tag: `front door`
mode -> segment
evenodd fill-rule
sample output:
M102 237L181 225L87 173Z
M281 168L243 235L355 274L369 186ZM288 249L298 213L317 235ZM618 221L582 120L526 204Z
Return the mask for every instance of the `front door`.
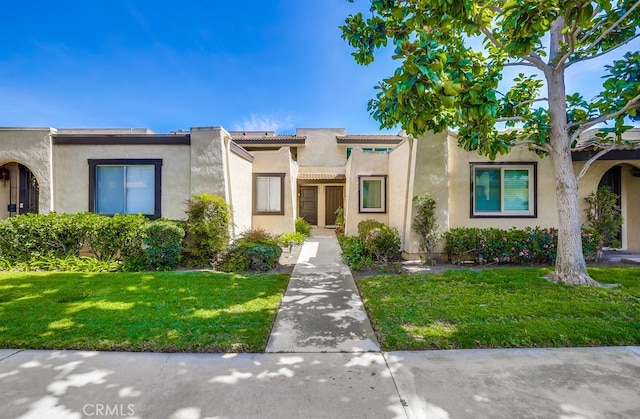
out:
M621 197L622 189L621 185L622 181L622 175L621 166L614 166L606 172L603 176L600 181L599 186L608 186L613 193L617 194L618 198L616 203L621 210ZM616 237L618 241L622 242L622 230L620 229Z
M299 213L299 217L303 218L308 223L311 225L317 225L317 186L300 186Z
M336 215L335 213L338 208L343 207L343 186L326 186L325 190L326 198L325 203L326 213L325 217L326 225L336 225Z

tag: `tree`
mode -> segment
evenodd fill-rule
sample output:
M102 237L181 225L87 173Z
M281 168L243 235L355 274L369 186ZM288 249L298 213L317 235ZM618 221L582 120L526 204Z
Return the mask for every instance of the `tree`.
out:
M358 63L368 66L374 59L374 53L391 41L396 49L393 58L401 62L395 73L378 84L376 97L369 102L368 109L384 129L400 125L410 134L418 136L429 130L438 132L450 127L458 131L459 146L494 158L518 146L527 146L539 154L551 156L559 214L558 251L553 279L558 282L587 285L598 285L587 273L581 246L580 221L577 192L579 176L573 173L571 150L597 150L594 159L615 148L637 146L623 141L622 133L630 126L625 125L626 117L637 118L640 114L640 52L630 52L605 67L606 74L601 93L588 102L579 93L567 94L565 90L565 71L570 67L607 54L640 36L640 0L613 1L553 0L370 0L371 17L365 20L361 12L348 16L342 28L342 35L355 50L353 56ZM508 67L522 67L524 72L519 74L506 92L500 94L498 85ZM612 125L591 136L589 129L608 121ZM518 129L498 131L496 124L501 123ZM469 45L482 40L483 48L472 49Z

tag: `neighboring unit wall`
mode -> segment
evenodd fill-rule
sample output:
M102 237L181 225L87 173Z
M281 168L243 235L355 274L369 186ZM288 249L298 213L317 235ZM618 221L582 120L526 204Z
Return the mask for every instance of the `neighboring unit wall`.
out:
M463 227L494 228L508 229L514 227L519 228L540 226L541 227L556 227L558 224L557 207L555 191L555 182L550 158L541 158L524 147L516 147L508 155L500 155L493 161L474 152L468 152L457 146L457 137L452 133L448 143L449 160L449 228ZM484 162L502 163L507 162L537 162L537 217L533 218L516 217L502 218L498 217L488 218L472 218L470 214L471 210L471 170L469 165L473 162L477 163Z
M84 145L58 144L53 147L54 164L53 170L55 182L54 195L54 207L57 212L64 213L75 213L89 210L89 159L162 159L161 208L163 218L176 219L183 219L185 215L185 204L190 196L190 153L188 145Z
M253 174L284 174L284 213L280 215L262 214L257 214L253 211L252 224L252 228L262 228L273 234L280 234L295 231L295 219L297 211L296 186L296 181L298 173L297 164L292 160L289 147L283 147L276 151L254 151ZM254 197L255 191L255 185L251 181L245 188L246 193ZM253 204L255 207L255 198Z
M411 138L406 140L389 153L388 201L389 225L397 229L402 239L401 250L405 252L412 248L411 227L411 203L414 187L413 183L415 167L415 140Z
M229 199L228 203L232 211L232 229L231 233L234 238L243 232L251 229L252 217L252 195L249 191L252 184L252 164L253 158L250 153L245 151L230 141L227 143L230 148L227 153L228 159Z
M299 166L323 166L327 167L340 166L344 166L346 159L346 148L337 145L336 136L345 134L345 129L317 128L311 129L300 129L296 130L296 135L306 137L305 147L301 147L298 151L297 162Z
M389 224L389 180L388 176L389 164L389 153L379 153L363 152L359 147L354 147L348 162L346 170L345 201L345 234L349 236L354 236L358 234L357 226L360 221L370 219L375 219L385 224ZM371 212L360 213L360 209L359 194L360 194L359 181L359 176L379 176L387 176L386 184L385 205L387 210L383 213L369 213Z
M588 206L585 200L586 197L597 190L600 181L605 173L614 166L622 165L621 194L621 212L624 223L622 227L622 248L634 251L640 251L640 219L637 214L640 214L640 178L632 176L631 171L633 167L640 168L640 164L636 161L616 160L598 160L591 165L579 182L578 199L580 207L580 211L583 223L587 223L586 210ZM574 162L574 171L577 173L583 168L584 162Z
M52 174L51 133L56 131L51 128L0 128L0 166L8 163L15 162L27 167L35 176L39 185L39 213L47 213L53 209ZM0 209L0 219L8 216L6 201ZM0 185L0 193L4 192L4 187ZM8 182L5 188L9 188Z

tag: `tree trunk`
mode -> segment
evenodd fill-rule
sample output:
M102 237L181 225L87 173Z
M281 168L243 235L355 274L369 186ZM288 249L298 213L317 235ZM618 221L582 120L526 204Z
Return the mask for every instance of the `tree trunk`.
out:
M564 66L550 64L545 73L547 81L549 104L550 132L550 140L552 149L550 153L555 177L559 224L558 229L558 241L555 271L552 275L553 281L574 285L600 285L588 275L582 248L581 225L578 201L578 180L573 170L570 139L567 129L565 84L564 79ZM549 61L553 64L553 56Z

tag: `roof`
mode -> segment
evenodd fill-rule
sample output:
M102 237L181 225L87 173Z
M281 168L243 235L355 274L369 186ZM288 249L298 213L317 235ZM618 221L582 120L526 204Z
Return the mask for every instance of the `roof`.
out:
M313 181L315 182L330 183L342 183L346 181L346 177L345 174L327 173L298 173L298 181L305 181L309 182Z
M355 134L353 135L346 135L336 136L337 142L339 144L398 144L402 141L408 137L397 135L367 134Z
M276 144L280 145L285 144L305 144L306 136L288 135L274 135L254 136L245 135L241 136L232 136L232 140L238 144L243 145L267 145Z

